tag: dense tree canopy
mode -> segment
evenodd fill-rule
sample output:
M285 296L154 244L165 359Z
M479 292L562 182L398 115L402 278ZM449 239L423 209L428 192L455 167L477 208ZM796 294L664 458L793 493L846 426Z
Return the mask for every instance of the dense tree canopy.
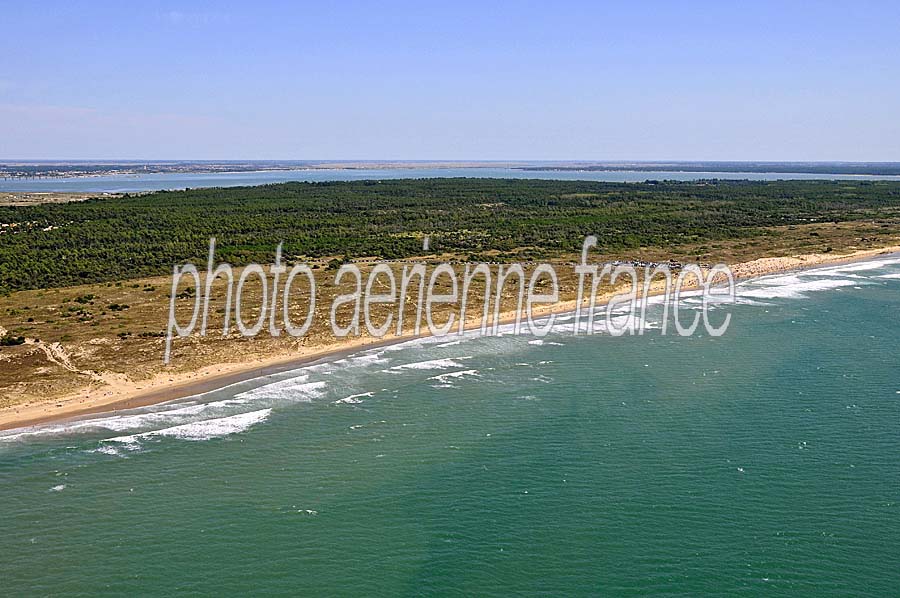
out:
M0 290L39 288L123 279L169 272L174 264L192 260L204 263L210 237L217 237L217 259L235 264L271 261L276 244L282 242L288 260L340 256L371 256L389 259L421 255L423 235L430 234L432 249L476 257L486 251L509 252L526 246L535 253L577 251L585 235L597 235L601 252L752 236L767 226L871 218L900 207L900 183L863 181L793 181L759 182L737 181L614 183L575 181L474 179L426 179L382 181L291 183L253 187L197 189L59 204L0 208Z

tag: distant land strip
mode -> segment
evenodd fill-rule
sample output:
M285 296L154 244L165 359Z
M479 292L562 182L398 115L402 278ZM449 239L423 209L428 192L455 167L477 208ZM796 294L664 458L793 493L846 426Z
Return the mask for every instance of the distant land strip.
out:
M890 176L900 176L900 162L761 162L739 161L482 161L396 160L390 161L304 160L225 160L221 161L183 160L135 161L126 160L104 161L55 160L7 160L0 163L0 178L14 179L21 178L86 177L97 176L187 173L201 174L297 170L434 169L475 168L503 168L523 171L606 172L743 173L753 174L759 173Z

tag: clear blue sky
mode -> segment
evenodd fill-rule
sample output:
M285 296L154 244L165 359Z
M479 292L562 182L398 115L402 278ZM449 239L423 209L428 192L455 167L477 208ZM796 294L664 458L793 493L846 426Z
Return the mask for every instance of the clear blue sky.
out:
M900 160L900 2L585 2L555 3L409 2L160 3L148 2L5 2L0 3L0 158L367 159L573 159Z

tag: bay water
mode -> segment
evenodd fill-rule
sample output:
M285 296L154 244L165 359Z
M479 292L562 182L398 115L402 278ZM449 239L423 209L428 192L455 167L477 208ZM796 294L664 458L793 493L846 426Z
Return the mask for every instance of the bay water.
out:
M113 193L138 192L192 188L250 186L296 181L309 182L461 177L482 178L573 180L615 182L643 182L649 180L675 180L688 181L700 179L749 180L900 180L900 175L849 175L814 173L679 172L667 171L597 171L527 170L505 167L422 167L418 168L369 168L347 169L342 168L203 173L150 173L107 175L80 177L0 178L0 192L50 192Z

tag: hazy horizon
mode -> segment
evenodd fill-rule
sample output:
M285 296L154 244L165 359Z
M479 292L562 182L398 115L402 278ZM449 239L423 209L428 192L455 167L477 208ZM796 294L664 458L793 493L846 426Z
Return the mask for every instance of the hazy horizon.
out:
M365 164L417 163L428 164L545 164L626 165L630 164L641 165L710 164L761 164L856 165L900 165L900 160L781 160L759 159L735 160L709 159L642 159L638 160L620 159L474 159L410 158L232 158L211 159L207 158L112 158L108 157L96 158L56 157L41 158L19 157L6 158L0 157L0 163L50 163L119 164L132 163L141 164L164 163L245 163L326 164L330 163Z

